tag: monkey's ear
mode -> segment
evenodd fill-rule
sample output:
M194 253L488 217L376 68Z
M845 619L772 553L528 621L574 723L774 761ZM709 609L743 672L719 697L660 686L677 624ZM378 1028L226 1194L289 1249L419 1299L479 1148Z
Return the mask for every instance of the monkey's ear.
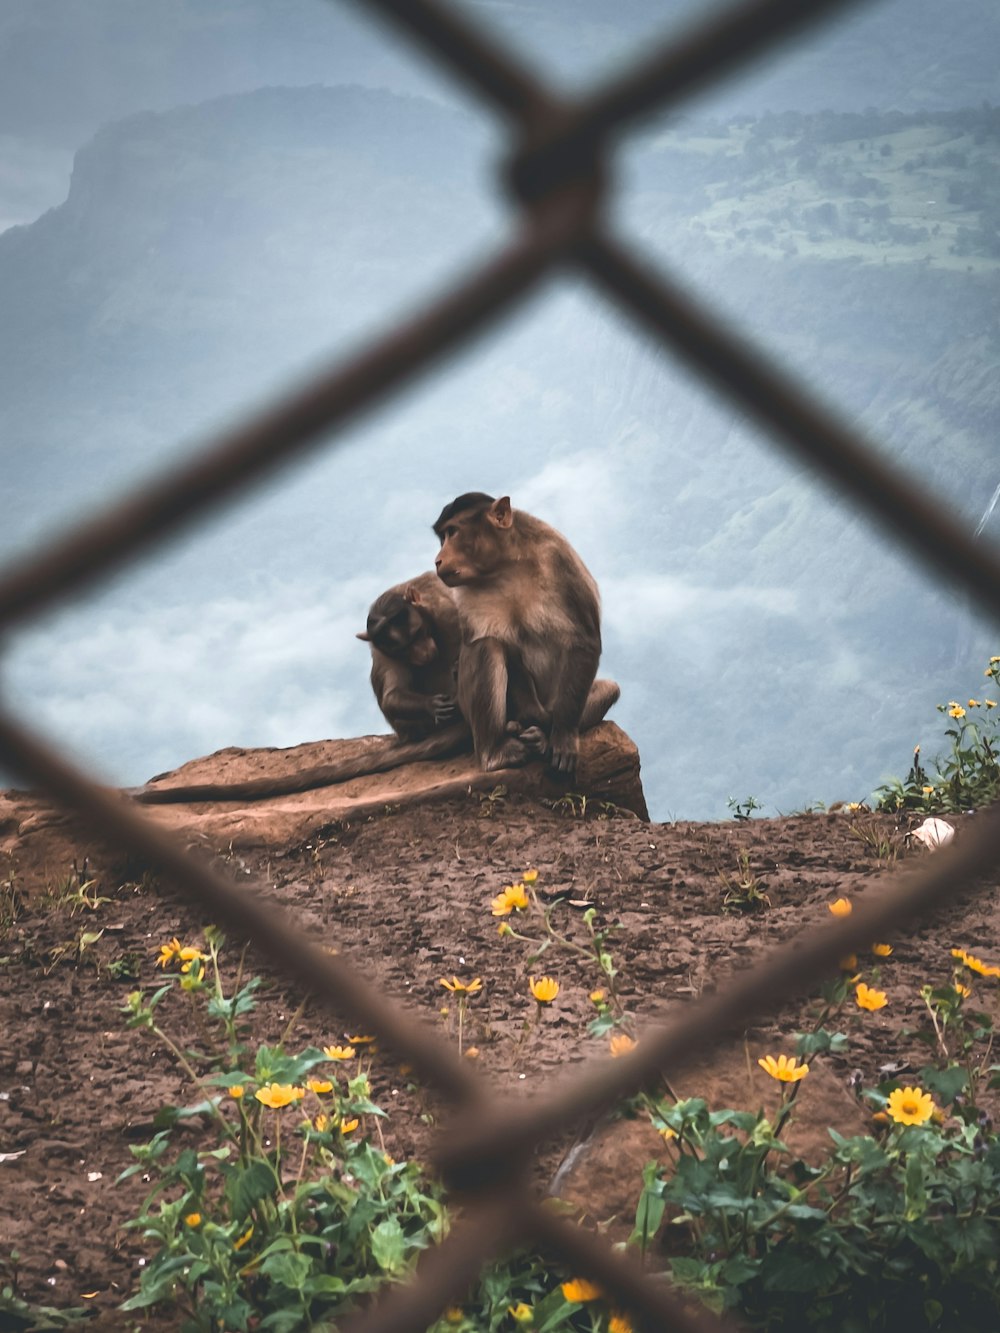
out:
M489 513L492 520L498 528L505 529L512 527L513 518L509 495L496 500L490 508Z
M406 601L414 605L419 605L423 603L418 589L414 584L409 584L404 591L404 597Z
M366 632L358 632L355 637L359 639L366 642L371 642L371 636Z

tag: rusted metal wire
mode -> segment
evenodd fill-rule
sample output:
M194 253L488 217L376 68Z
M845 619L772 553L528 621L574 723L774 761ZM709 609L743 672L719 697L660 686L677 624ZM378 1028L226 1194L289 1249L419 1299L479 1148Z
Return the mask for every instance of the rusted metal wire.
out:
M560 264L574 264L644 329L779 435L782 442L885 526L919 558L1000 615L1000 565L943 507L819 406L801 388L603 229L600 214L607 152L628 127L754 58L803 25L847 8L854 0L751 0L669 41L604 87L573 101L553 91L503 44L439 0L360 0L364 7L398 25L515 129L505 180L526 207L515 238L461 283L393 332L211 443L204 452L80 526L76 531L0 574L0 628L9 628L88 586L241 489L314 447L496 319ZM465 1203L457 1232L424 1258L410 1287L391 1291L349 1325L352 1333L417 1333L469 1284L487 1260L523 1240L595 1279L649 1330L691 1333L724 1325L706 1312L693 1313L627 1258L533 1202L523 1182L528 1156L545 1137L601 1112L815 980L842 957L935 905L994 865L1000 850L1000 811L983 814L955 848L936 854L925 870L887 883L848 918L780 946L666 1027L647 1033L630 1057L596 1064L558 1086L541 1102L502 1103L440 1039L365 982L347 960L324 952L249 885L236 886L183 851L177 841L116 793L97 784L0 711L0 758L60 801L88 815L96 829L147 859L212 917L255 946L318 1000L366 1025L451 1101L454 1111L435 1158Z

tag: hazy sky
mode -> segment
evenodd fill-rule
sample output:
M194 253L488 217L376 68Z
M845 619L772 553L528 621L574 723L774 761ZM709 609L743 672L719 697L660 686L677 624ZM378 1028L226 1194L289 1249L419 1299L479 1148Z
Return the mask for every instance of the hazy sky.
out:
M762 577L738 545L739 528L759 522L755 495L721 529L715 546L736 541L729 577L680 563L637 567L636 542L655 533L668 549L686 524L710 535L714 506L698 489L703 465L720 486L742 456L776 513L796 504L803 469L772 455L739 414L692 385L589 290L556 282L477 348L353 431L340 451L302 467L87 600L19 636L7 673L15 699L51 733L128 784L218 746L276 744L383 729L366 684L365 650L354 637L369 602L386 585L431 564L430 523L444 502L462 490L511 488L515 502L566 531L600 579L605 607L606 667L625 687L616 718L639 740L661 814L724 815L724 799L767 772L771 802L864 796L881 773L859 721L845 717L838 749L828 752L838 787L801 775L779 792L765 750L837 732L830 715L865 684L865 652L833 633L831 607L814 604L774 560ZM35 274L44 301L8 310L8 336L38 337L39 358L18 361L41 401L57 402L32 444L18 418L6 422L7 475L19 498L0 538L0 550L73 519L85 506L188 446L429 293L504 227L488 173L504 149L495 122L421 56L387 37L352 7L312 0L169 0L151 7L124 0L7 0L0 17L0 226L30 223L65 199L75 150L84 149L76 185L104 193L76 203L84 231L61 231L50 286ZM464 224L452 234L442 177L414 175L413 214L330 215L346 256L341 274L322 209L295 227L239 216L238 170L222 204L238 211L210 224L226 244L206 245L201 200L213 198L209 118L150 123L96 169L92 138L101 126L144 111L162 112L261 87L326 83L413 93L461 114L440 121ZM701 102L700 111L975 105L1000 86L988 39L1000 20L981 0L957 0L945 11L926 0L884 0L809 38L792 58L772 59ZM605 73L640 52L649 33L706 11L700 2L671 6L640 0L468 1L467 7L568 88ZM815 523L850 540L850 570L899 560L825 499ZM146 235L161 201L164 217L189 229L151 241L149 255L113 266L132 236ZM918 720L913 700L890 696L879 705L904 754ZM94 289L85 357L71 325L46 311ZM176 355L150 403L141 401L147 341ZM980 652L983 636L962 606L947 607L946 640ZM231 342L225 301L255 283L254 316ZM358 125L359 152L342 169L377 193L388 185L364 164L367 125ZM719 683L743 676L753 704L728 721ZM808 373L813 349L789 337L789 359ZM652 465L666 445L678 451L677 479ZM42 226L25 233L25 255L48 254ZM831 606L850 606L831 553ZM694 282L708 263L691 250L676 257ZM900 572L908 597L941 595ZM274 157L275 191L299 188ZM110 228L99 247L84 232L92 225ZM983 513L1000 477L983 478ZM175 283L162 256L176 245ZM203 171L202 194L183 172ZM784 701L772 714L770 684Z

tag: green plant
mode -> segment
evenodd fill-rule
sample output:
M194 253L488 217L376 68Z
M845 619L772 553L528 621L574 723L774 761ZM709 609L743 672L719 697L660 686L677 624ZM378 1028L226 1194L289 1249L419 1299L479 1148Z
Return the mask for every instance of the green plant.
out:
M770 898L764 890L762 880L751 870L749 854L742 850L738 856L738 870L734 876L722 871L717 872L724 892L723 910L729 912L753 912L771 907Z
M195 1103L162 1108L153 1139L130 1149L135 1160L119 1179L141 1173L155 1182L137 1217L126 1224L149 1241L154 1253L142 1270L139 1288L121 1307L128 1312L168 1303L178 1308L184 1333L248 1330L336 1329L338 1320L385 1283L407 1279L420 1252L441 1239L449 1228L449 1214L441 1189L423 1178L417 1164L395 1162L385 1151L378 1126L384 1113L372 1102L367 1074L358 1070L358 1044L287 1053L282 1045L248 1049L244 1022L255 1007L258 978L242 982L242 968L228 993L219 963L222 936L210 929L203 948L171 940L159 950L166 979L150 996L132 992L125 1007L130 1027L143 1028L166 1045L199 1094ZM629 1333L627 1320L550 1268L537 1255L521 1252L486 1269L463 1305L450 1310L433 1327L436 1333L503 1333L519 1324L554 1333ZM159 1023L162 1006L180 996L196 1007L203 1021L203 1050L183 1051ZM171 1137L178 1123L208 1118L208 1142L173 1151Z
M741 801L733 797L728 798L727 805L736 820L742 822L749 820L752 815L753 811L763 809L763 804L751 795Z
M856 1093L874 1112L875 1133L847 1138L830 1128L832 1150L818 1165L797 1157L781 1139L810 1062L844 1048L847 1038L822 1026L846 1003L857 976L830 982L813 1031L799 1035L795 1056L765 1057L758 1062L783 1090L774 1114L728 1109L711 1112L703 1099L656 1100L647 1107L666 1141L670 1161L646 1166L631 1243L648 1256L655 1236L668 1245L670 1278L716 1310L733 1310L746 1327L758 1329L814 1329L832 1333L944 1330L995 1325L1000 1303L1000 1147L990 1117L978 1104L981 1087L1000 1085L997 1065L989 1065L994 1021L980 1009L964 1012L969 990L955 975L951 984L922 991L931 1024L922 1035L939 1057L912 1088L891 1080ZM993 981L1000 971L957 949L959 964ZM860 986L855 994L859 1007L881 1007L885 995Z
M915 810L931 814L952 812L981 807L1000 795L1000 707L997 700L970 698L965 706L953 700L946 704L938 704L936 710L951 721L944 734L950 738L950 752L933 760L933 775L924 768L919 745L915 749L906 780L892 779L877 789L873 798L879 811ZM995 689L1000 688L1000 656L992 656L984 672Z

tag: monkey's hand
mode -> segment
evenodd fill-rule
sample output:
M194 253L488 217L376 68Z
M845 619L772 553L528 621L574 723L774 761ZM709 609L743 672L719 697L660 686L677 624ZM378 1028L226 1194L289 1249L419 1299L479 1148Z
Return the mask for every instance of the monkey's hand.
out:
M456 698L452 695L442 694L432 695L429 701L430 711L436 726L446 725L455 719L458 711Z
M539 726L531 726L526 728L519 729L517 733L520 740L529 750L538 756L545 756L548 749L548 737L545 731Z
M576 771L579 747L579 732L552 732L548 743L549 765L554 772L573 777Z

